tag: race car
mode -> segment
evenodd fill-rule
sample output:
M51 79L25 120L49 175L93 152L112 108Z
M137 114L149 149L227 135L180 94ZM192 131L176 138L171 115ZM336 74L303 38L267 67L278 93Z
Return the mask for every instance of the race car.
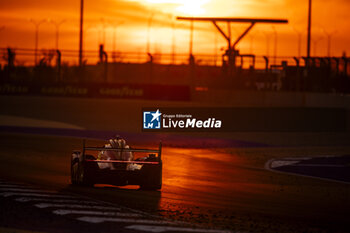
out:
M158 149L152 149L130 148L129 146L123 145L115 146L112 142L117 143L121 140L110 140L111 143L101 147L86 147L84 139L82 151L76 150L73 151L71 159L71 181L72 185L92 186L95 184L110 184L118 186L133 185L139 185L141 189L154 190L162 189L162 161L161 156L162 144L160 141Z

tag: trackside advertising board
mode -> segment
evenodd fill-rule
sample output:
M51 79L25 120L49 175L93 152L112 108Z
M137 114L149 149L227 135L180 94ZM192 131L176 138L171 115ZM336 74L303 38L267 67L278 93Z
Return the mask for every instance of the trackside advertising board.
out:
M190 101L190 89L188 86L172 85L135 84L96 84L92 83L88 84L45 84L38 85L28 84L22 84L0 83L0 95L20 95L43 96L68 97L81 97L104 98L140 99L157 100Z

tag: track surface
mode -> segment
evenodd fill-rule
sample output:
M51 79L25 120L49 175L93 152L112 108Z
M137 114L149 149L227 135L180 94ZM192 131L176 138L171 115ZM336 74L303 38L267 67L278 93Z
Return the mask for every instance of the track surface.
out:
M80 146L81 140L72 138L55 137L49 136L15 135L1 134L2 155L0 164L1 176L6 181L18 181L44 189L48 189L63 193L75 194L142 211L169 219L200 225L203 228L229 229L233 231L264 232L289 232L312 231L320 232L324 231L345 232L350 229L348 224L349 208L349 186L306 178L272 173L259 164L266 158L259 158L259 154L264 154L268 150L273 154L285 154L286 150L276 151L269 149L239 150L229 153L218 152L204 149L164 148L164 188L158 192L138 190L138 187L126 187L98 186L94 188L72 187L69 183L69 167L70 151ZM12 204L13 200L2 197L0 201L5 202L4 206L12 206L15 213L22 212L22 207ZM49 224L42 230L55 232L55 226ZM64 232L74 229L68 223L67 227L59 228ZM15 221L6 221L8 227L16 227ZM120 226L120 224L108 223L108 226L115 225ZM89 143L102 143L97 141ZM300 153L299 149L294 153ZM70 216L69 221L73 221Z
M275 145L271 147L230 147L219 149L191 148L191 139L178 138L178 143L169 142L163 149L164 174L162 191L142 191L135 187L119 187L100 185L93 188L72 187L69 180L71 151L81 147L81 139L77 138L47 135L14 134L2 132L0 136L0 178L4 185L22 184L43 193L47 190L60 194L78 197L82 200L95 200L98 206L112 206L123 209L122 213L142 211L143 216L136 219L155 219L151 215L187 223L175 226L187 229L217 229L241 232L350 232L350 225L348 219L350 215L350 185L299 176L271 172L265 169L265 163L270 159L316 157L327 155L350 155L349 137L345 134L294 134L266 134L262 133L218 135L222 137ZM42 127L72 126L79 129L98 130L118 130L125 131L138 120L134 117L139 111L131 106L132 102L120 102L119 108L130 110L127 114L119 115L112 110L112 114L102 119L100 110L115 102L107 101L100 103L93 101L94 107L83 99L81 106L78 100L70 101L59 100L56 105L50 99L42 100L36 98L10 102L2 101L1 115L29 118L28 125L23 125L24 118L19 126L26 127L41 120ZM24 198L23 191L13 191L17 196L0 196L1 208L0 229L19 229L27 231L52 232L139 232L139 229L124 228L135 224L109 221L98 223L85 222L77 219L84 216L97 217L97 213L67 212L67 210L78 210L72 206L39 208L34 205L42 203L35 200L24 202L16 201L17 198ZM135 139L134 147L157 146L150 141L147 145ZM103 141L96 140L88 142L94 145L103 145ZM64 216L53 213L58 208L63 209ZM150 103L134 103L140 106L150 106ZM122 124L114 125L116 115ZM17 126L16 122L8 122L10 126ZM138 129L134 128L129 131L136 134ZM1 190L0 193L9 193L11 190ZM178 232L182 231L178 229L166 228ZM92 112L91 107L100 108ZM153 225L137 223L137 225ZM167 224L152 224L164 226ZM92 208L95 212L100 210Z

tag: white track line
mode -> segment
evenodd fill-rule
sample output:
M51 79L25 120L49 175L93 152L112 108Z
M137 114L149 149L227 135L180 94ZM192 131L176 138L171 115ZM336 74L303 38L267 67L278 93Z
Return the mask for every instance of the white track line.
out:
M182 221L175 220L171 220L160 216L139 210L130 208L125 206L116 205L116 204L105 201L102 200L89 197L89 200L92 200L97 202L100 204L102 203L106 205L112 206L116 206L121 207L125 210L130 212L137 213L148 218L153 219L161 219L158 221L162 221L163 223L164 224L179 225L195 227L200 227L200 225L190 223ZM82 198L86 198L87 197L78 194L74 194L78 197ZM86 217L88 219L91 217L89 216L83 216ZM97 217L93 220L97 221L95 220L101 217ZM134 223L135 223L135 221L131 222Z
M296 165L291 165L289 166L298 167L334 167L339 168L348 167L345 165L340 165L324 164L294 164Z
M87 201L79 199L74 196L59 194L52 194L58 192L50 191L44 191L32 189L28 186L13 184L6 182L0 182L0 196L6 197L15 196L19 196L15 200L19 202L42 202L33 205L39 208L62 208L67 207L72 208L109 210L120 211L122 208L114 207L102 206L101 203L110 204L102 201ZM51 212L58 215L78 214L85 215L101 215L101 217L97 216L84 216L76 218L77 220L92 223L112 222L121 223L165 225L177 225L181 223L176 221L166 220L135 219L135 217L153 216L137 210L126 208L135 213L127 213L104 211L73 210L67 209L58 209ZM175 227L158 226L136 225L132 225L125 228L136 230L152 232L164 232L168 231L189 232L218 233L227 233L231 231L212 230L195 228ZM64 198L62 199L52 199L54 198ZM185 225L189 225L188 223L184 223ZM154 216L155 217L159 218L159 216ZM60 204L54 204L56 203L62 203ZM104 216L110 216L108 217L102 217ZM122 217L124 218L117 218Z
M93 211L77 210L73 210L60 209L52 211L52 213L59 215L75 214L88 215L98 215L107 216L126 217L141 217L141 215L139 214L129 213L111 212Z
M85 204L89 205L94 204L99 204L98 202L94 201L86 201L79 199L61 199L43 198L37 198L23 197L19 197L21 198L16 198L15 201L22 202L42 202L59 203L68 203L81 204Z
M275 168L283 166L293 165L300 162L300 160L296 161L292 160L294 161L288 160L275 160L277 161L273 161L270 166L271 168Z
M76 219L84 222L97 223L110 222L127 223L131 223L150 224L170 224L172 225L177 224L175 225L179 224L175 222L164 221L158 220L160 221L154 220L140 219L136 219L118 218L111 218L101 217L83 216L85 217L80 217Z
M120 208L103 206L99 205L90 205L72 204L62 204L44 203L38 203L33 205L39 208L69 208L86 209L104 210L113 210L118 211L122 210Z
M57 193L56 191L40 190L36 189L24 188L4 188L0 187L0 191L13 192L24 192L22 191L29 193Z
M231 231L214 230L210 229L205 229L187 228L179 227L163 226L159 226L141 225L131 225L124 228L129 229L141 231L154 232L159 233L171 231L172 232L190 232L209 233L227 233Z
M15 196L19 196L26 197L24 196L35 197L44 197L61 198L70 198L72 199L77 197L75 197L66 195L54 194L47 194L29 193L25 193L7 192L2 192L1 194L0 192L0 196L6 197Z
M333 179L327 178L318 177L316 176L306 175L290 172L280 171L275 169L271 167L271 165L276 159L269 159L265 164L265 169L271 172L287 175L290 175L303 177L316 179L329 182L334 182L344 184L350 184L350 182L341 181ZM336 156L323 156L326 157L338 157ZM287 158L291 160L294 159L299 159L297 158Z

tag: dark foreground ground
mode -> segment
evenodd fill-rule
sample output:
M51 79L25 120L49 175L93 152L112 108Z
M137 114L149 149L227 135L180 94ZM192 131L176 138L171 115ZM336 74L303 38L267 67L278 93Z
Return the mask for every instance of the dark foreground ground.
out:
M202 229L213 229L230 230L234 232L348 232L350 228L348 221L350 214L350 186L346 184L272 172L265 169L265 164L270 158L297 157L343 154L349 153L350 147L296 147L280 148L270 147L258 148L222 149L218 150L165 147L163 152L164 166L163 189L159 191L144 191L135 186L117 187L99 185L92 188L76 187L70 186L69 175L70 150L81 147L81 140L75 138L12 134L0 134L1 153L0 162L0 177L5 184L0 193L12 192L5 189L7 183L19 182L31 185L40 190L49 190L63 194L78 195L83 199L102 201L103 205L132 208L125 213L140 211L147 213L145 219L153 219L149 214L187 223L194 224L191 229L200 227L199 232L206 232ZM80 232L84 229L88 232L111 232L116 229L120 232L134 232L124 228L130 224L108 221L101 223L88 223L75 219L86 216L97 217L90 213L72 213L61 216L51 213L57 209L46 208L41 210L32 206L42 202L18 202L15 198L26 197L14 190L15 196L0 196L2 211L0 222L2 227L49 232ZM89 141L93 144L103 143L99 141Z

